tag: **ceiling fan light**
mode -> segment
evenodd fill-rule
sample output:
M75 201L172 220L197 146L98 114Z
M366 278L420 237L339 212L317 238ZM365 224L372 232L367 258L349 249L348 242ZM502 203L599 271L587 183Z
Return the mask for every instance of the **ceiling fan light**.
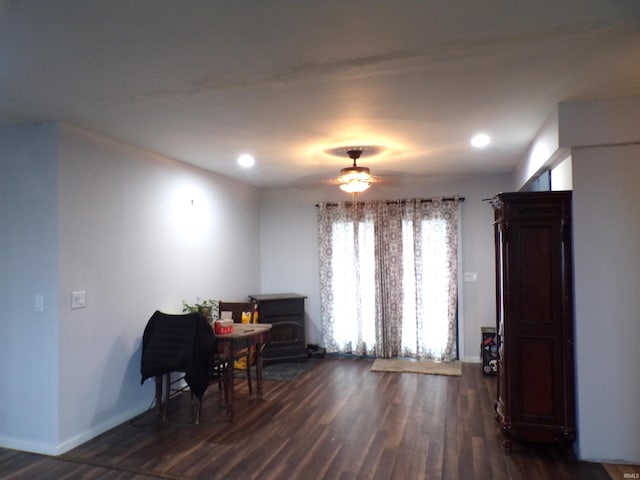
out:
M369 168L365 167L354 166L341 169L341 174L336 181L340 184L340 189L349 193L360 193L366 190L370 187L373 180Z
M353 161L353 165L340 170L340 175L335 181L339 184L339 188L345 192L355 194L363 192L369 188L377 179L371 175L369 168L356 165L356 161L362 153L362 149L358 149L354 148L347 151L348 155Z
M354 181L352 180L365 181L370 181L371 178L370 169L366 167L360 167L357 166L353 167L349 167L341 169L341 174L338 180L340 183Z
M338 187L342 190L348 193L360 193L365 191L370 187L370 183L365 181L353 180L347 183L343 183Z

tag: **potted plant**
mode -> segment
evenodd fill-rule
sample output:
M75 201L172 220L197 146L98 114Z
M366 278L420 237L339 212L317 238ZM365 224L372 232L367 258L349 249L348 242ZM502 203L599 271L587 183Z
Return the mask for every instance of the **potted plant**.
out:
M218 318L218 301L209 299L201 300L198 296L195 303L189 304L185 301L182 302L183 308L183 313L198 313L207 319L211 323Z

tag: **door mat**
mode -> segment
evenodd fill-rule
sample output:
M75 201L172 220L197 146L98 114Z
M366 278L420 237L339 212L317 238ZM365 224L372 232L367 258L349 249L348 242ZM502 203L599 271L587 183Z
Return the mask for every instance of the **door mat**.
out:
M398 358L387 359L379 358L374 361L370 371L381 372L402 372L428 374L436 375L457 376L462 376L462 364L458 361L448 363L428 361L417 361L412 359Z

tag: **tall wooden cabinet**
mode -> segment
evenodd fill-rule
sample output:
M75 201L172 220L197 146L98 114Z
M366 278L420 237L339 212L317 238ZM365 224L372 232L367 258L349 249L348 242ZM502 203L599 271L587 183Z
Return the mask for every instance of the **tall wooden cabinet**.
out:
M496 272L498 353L497 398L495 405L498 423L507 437L504 446L511 447L511 439L539 442L558 442L569 449L575 438L574 346L571 217L571 192L519 192L498 194L490 200L494 213Z

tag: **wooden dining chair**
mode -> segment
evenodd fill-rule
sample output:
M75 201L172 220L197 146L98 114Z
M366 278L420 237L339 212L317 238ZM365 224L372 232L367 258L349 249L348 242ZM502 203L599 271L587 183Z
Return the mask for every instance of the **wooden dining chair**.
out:
M234 323L242 323L243 315L248 313L250 323L253 322L256 314L256 306L254 302L229 302L219 301L219 318L222 318L223 312L230 312ZM249 395L252 395L251 367L252 366L251 349L249 345L247 348L243 349L236 354L236 361L246 357L246 370L245 368L248 383Z
M141 361L141 384L148 378L156 378L156 409L166 420L169 398L186 390L183 385L185 382L192 395L192 404L195 408L195 423L199 423L200 410L203 396L210 382L209 367L210 360L214 355L215 337L208 321L198 313L172 314L156 311L148 321L143 333ZM183 372L181 378L171 379L172 372Z

